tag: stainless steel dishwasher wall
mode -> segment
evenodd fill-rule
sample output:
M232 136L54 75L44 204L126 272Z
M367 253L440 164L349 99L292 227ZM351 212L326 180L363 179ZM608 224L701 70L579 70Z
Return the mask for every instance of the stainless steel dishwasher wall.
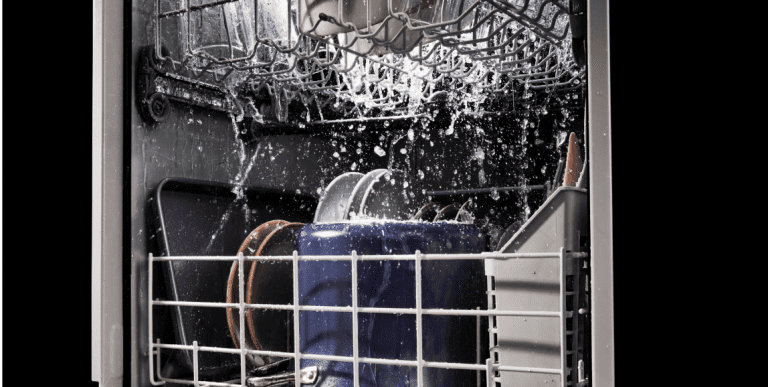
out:
M175 177L229 183L233 182L264 187L279 187L289 191L316 192L323 182L328 183L335 175L332 156L333 150L329 143L320 139L301 136L273 136L258 143L244 145L236 139L230 116L224 113L172 103L174 109L167 122L148 124L140 116L136 103L135 81L125 84L133 89L132 100L124 102L131 105L130 130L130 213L125 215L131 217L130 241L130 267L123 268L130 272L131 327L125 327L125 333L130 335L131 358L126 373L130 373L132 386L147 385L149 380L148 372L146 275L147 269L146 258L154 243L149 225L149 209L147 202L157 184L167 177ZM154 3L150 1L134 1L131 11L132 32L130 59L134 80L141 48L152 43L153 30L152 13Z

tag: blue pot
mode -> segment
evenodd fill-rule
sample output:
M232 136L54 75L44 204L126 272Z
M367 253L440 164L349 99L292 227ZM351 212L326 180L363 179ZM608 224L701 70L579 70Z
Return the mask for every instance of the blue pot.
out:
M366 223L325 223L309 224L300 230L296 248L300 255L349 255L354 250L363 255L412 254L419 250L423 253L481 253L485 244L485 236L474 226L468 224L385 221ZM482 260L464 260L454 261L422 261L422 308L466 309L486 308L486 283ZM358 262L358 307L415 308L415 262L411 260ZM416 360L415 314L360 313L358 317L359 353L361 357ZM424 359L428 361L476 363L476 317L424 316L423 345ZM351 261L301 261L299 265L299 282L300 304L305 305L351 306ZM303 353L352 356L352 317L350 313L316 312L302 312L300 318L300 346ZM399 386L416 384L416 367L377 365L360 363L360 386ZM302 359L301 367L316 365L320 368L319 385L353 386L352 363ZM425 368L425 385L430 386L449 386L476 385L476 375L474 371Z

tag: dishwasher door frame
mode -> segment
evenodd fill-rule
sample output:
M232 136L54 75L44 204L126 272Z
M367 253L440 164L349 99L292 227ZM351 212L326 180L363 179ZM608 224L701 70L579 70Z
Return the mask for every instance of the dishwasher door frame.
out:
M608 0L587 0L588 121L589 125L587 138L589 155L588 160L589 174L590 236L590 287L591 296L590 305L591 325L592 387L615 386L614 310L613 281L613 223L611 135L609 10Z
M124 287L123 268L124 214L123 207L124 169L124 130L129 130L124 121L124 87L125 83L124 28L124 15L126 3L100 0L93 0L92 122L92 183L91 290L91 379L104 386L122 386L124 371L124 311L123 307Z
M104 386L120 386L124 384L124 322L123 293L130 290L115 285L123 283L123 239L124 130L131 128L124 123L124 97L126 57L123 52L125 45L125 3L93 0L92 145L92 234L91 363L91 379ZM613 275L613 251L610 86L609 5L607 0L587 0L588 107L589 128L588 133L591 240L591 289L592 385L596 387L615 385ZM133 377L130 384L137 385L142 383ZM135 333L135 327L128 327L128 332Z

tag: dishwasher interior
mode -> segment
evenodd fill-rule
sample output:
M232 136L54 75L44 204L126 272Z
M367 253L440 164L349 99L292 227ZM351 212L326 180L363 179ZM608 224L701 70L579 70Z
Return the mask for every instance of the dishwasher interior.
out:
M134 0L129 12L130 39L125 56L131 60L126 128L122 137L126 170L126 272L130 273L124 333L123 383L134 385L257 386L287 385L346 386L483 386L542 385L589 386L593 384L592 286L590 166L586 2L569 0L369 0L365 1L261 0Z

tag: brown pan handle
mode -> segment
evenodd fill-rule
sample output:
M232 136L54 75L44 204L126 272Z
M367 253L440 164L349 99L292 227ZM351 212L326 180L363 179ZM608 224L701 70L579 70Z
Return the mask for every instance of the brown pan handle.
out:
M575 186L579 178L583 164L579 147L576 138L575 133L571 133L569 140L567 159L565 167L565 174L563 184L563 186Z

